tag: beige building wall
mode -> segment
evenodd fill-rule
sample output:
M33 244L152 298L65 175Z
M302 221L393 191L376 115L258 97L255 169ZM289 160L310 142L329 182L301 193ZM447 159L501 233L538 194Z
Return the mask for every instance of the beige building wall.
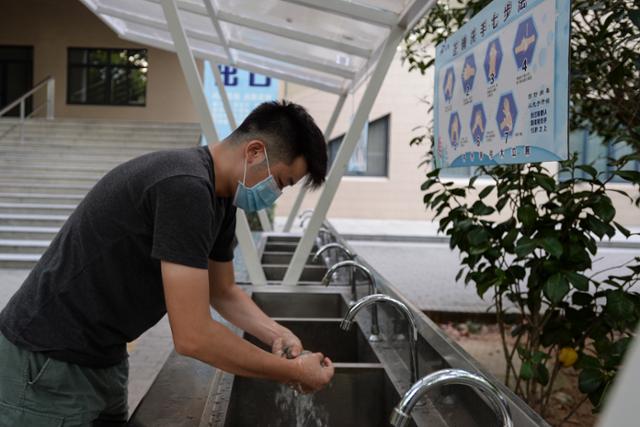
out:
M418 125L425 123L428 117L428 109L426 104L420 101L420 97L431 95L433 88L433 82L431 77L422 76L417 73L408 73L406 67L401 64L398 53L396 59L392 64L369 117L370 122L390 113L389 136L388 177L344 177L329 212L328 217L384 219L406 219L421 220L429 218L422 203L419 186L424 179L424 172L418 168L425 150L419 147L410 147L409 142L415 134L412 129ZM337 96L292 84L287 84L284 90L284 96L306 107L322 129L326 126L338 98ZM348 97L332 136L344 134L365 88L364 84L356 91L355 96ZM298 190L297 186L292 189L287 189L277 203L276 216L287 216ZM307 194L301 210L314 207L320 192Z
M433 73L423 76L416 72L408 72L408 67L402 64L399 52L389 71L369 117L371 121L390 113L390 132L388 166L388 178L344 176L328 214L329 218L393 219L410 220L432 220L433 212L427 212L422 202L423 193L419 187L425 179L425 168L417 168L428 149L427 145L410 147L408 142L420 132L412 130L419 126L423 126L430 122L428 107L421 99L432 100L433 90ZM292 84L286 84L282 95L306 107L322 129L326 126L337 100L337 96ZM617 212L616 220L626 226L640 226L640 209L619 193L609 192ZM348 98L332 137L343 134L364 90L364 84L354 95ZM276 216L287 216L298 192L299 186L286 190L276 204ZM307 194L300 211L315 207L320 191ZM638 191L626 184L611 184L610 188L621 189L630 193L634 200L638 198ZM479 192L489 183L481 179L475 182ZM468 185L468 178L453 179L461 185ZM548 163L547 168L554 171L558 163ZM487 204L495 203L495 198L488 197ZM475 202L471 198L468 203Z
M197 117L176 55L169 52L129 42L119 38L107 25L77 0L26 0L12 1L6 0L0 7L0 45L15 45L32 46L34 51L34 84L50 75L54 77L56 82L56 94L55 109L56 117L162 121L173 122L197 122ZM108 48L147 48L149 66L146 99L146 106L106 106L70 105L66 104L67 82L67 47ZM202 63L198 60L198 65L202 70Z

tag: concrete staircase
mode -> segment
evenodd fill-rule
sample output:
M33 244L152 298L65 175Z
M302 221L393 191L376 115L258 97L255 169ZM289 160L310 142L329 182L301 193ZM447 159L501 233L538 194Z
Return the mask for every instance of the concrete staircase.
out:
M200 133L199 124L120 121L73 120L58 119L51 121L35 119L25 124L21 141L19 124L13 119L0 119L0 268L32 268L70 214L97 180L115 166L127 160L145 153L158 150L194 146L198 144Z

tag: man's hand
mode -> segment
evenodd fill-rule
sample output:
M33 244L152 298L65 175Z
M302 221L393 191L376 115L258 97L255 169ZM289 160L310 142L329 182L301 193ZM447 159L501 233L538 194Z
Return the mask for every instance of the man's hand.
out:
M296 364L298 372L297 377L297 384L290 384L298 387L299 391L306 393L310 393L318 391L325 387L331 380L334 374L334 368L331 360L320 353L315 353L305 352L293 360Z
M272 344L272 353L279 356L289 358L289 359L298 357L302 352L302 343L292 332L285 328L284 328L280 335L275 338Z

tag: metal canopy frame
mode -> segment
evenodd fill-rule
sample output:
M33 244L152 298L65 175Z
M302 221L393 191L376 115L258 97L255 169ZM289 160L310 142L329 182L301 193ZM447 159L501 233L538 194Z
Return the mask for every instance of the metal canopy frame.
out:
M177 53L204 134L208 141L219 141L215 125L204 94L202 80L195 62L196 58L212 61L215 80L230 124L235 128L235 121L217 64L227 64L276 78L296 83L338 95L338 100L325 131L325 139L329 138L348 95L368 79L368 83L348 130L340 147L307 227L299 243L283 280L283 284L294 285L298 282L316 236L328 211L369 114L400 42L408 30L435 4L435 0L322 0L264 0L259 3L246 3L257 8L266 7L274 14L264 17L253 11L239 11L232 7L246 0L215 0L117 0L80 0L115 32L124 39ZM236 234L251 280L255 284L267 284L244 211L238 209ZM285 231L289 231L307 191L302 186L285 225ZM233 26L260 35L250 43L233 37ZM290 25L289 9L295 9L301 22L311 23L322 28L306 28L300 25ZM271 229L264 210L259 216L264 229ZM342 33L329 35L327 28ZM211 24L203 29L203 21ZM280 2L291 6L283 8Z

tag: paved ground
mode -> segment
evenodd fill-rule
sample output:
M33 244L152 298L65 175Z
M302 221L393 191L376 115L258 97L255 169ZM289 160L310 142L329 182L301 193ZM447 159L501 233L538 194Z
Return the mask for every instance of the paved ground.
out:
M362 257L412 301L423 311L485 312L491 304L491 292L486 293L483 300L478 296L472 284L465 286L463 281L455 283L455 277L459 269L459 252L449 250L448 245L437 243L394 242L378 241L358 241L349 242L358 255ZM614 268L638 256L640 250L636 248L614 248L604 247L599 249L598 256L594 262L594 272ZM601 277L612 273L614 269L600 275Z

